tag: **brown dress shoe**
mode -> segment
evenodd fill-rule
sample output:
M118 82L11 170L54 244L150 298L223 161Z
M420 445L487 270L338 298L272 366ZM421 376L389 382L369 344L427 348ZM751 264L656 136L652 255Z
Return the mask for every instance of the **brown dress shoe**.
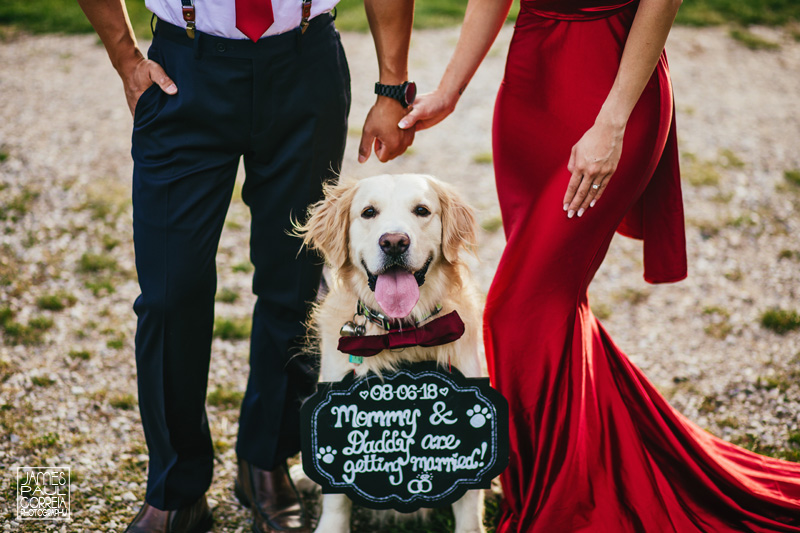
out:
M310 533L309 522L298 493L289 476L287 466L284 464L271 471L264 471L239 458L237 479L234 486L234 491L241 504L252 509L254 520L252 529L254 533Z
M125 533L206 533L211 527L213 522L212 513L208 506L205 494L196 503L188 507L170 511L159 510L145 502L137 515L125 531Z

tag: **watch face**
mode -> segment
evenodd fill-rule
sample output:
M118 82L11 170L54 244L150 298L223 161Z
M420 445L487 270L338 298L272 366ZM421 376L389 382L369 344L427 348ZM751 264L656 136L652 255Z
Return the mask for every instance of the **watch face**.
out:
M413 82L408 82L406 87L405 94L405 99L408 106L414 103L416 96L417 90L415 82L411 81Z

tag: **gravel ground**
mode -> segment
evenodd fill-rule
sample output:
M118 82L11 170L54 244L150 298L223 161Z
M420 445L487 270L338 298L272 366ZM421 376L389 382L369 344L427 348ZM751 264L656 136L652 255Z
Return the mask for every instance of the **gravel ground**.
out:
M137 410L133 345L135 318L130 306L137 294L130 230L130 119L118 80L95 36L7 36L0 50L0 335L0 523L3 531L122 531L143 498L147 456ZM684 173L690 277L676 285L648 286L641 278L641 247L637 242L617 237L591 289L593 307L617 342L679 410L715 434L766 453L800 459L800 329L780 334L761 326L762 313L773 308L798 312L800 284L800 218L800 175L784 172L800 170L800 44L785 30L753 29L759 36L780 44L777 50L750 50L730 38L726 29L674 29L668 47L674 80ZM479 211L482 227L479 257L474 266L482 290L486 292L503 247L491 162L490 126L493 100L501 77L511 28L505 29L452 117L433 130L421 132L409 154L386 165L356 162L360 128L372 99L371 89L378 69L369 35L343 34L352 72L354 100L344 174L358 177L387 172L426 172L456 184ZM217 338L214 342L209 391L209 417L217 453L216 476L210 493L219 531L249 531L247 516L232 495L238 406L247 376L247 340ZM247 209L237 195L232 203L218 255L220 298L216 312L234 338L251 311ZM72 468L72 523L15 522L14 466L66 465ZM422 91L434 88L458 36L458 29L417 31L412 47L411 71Z

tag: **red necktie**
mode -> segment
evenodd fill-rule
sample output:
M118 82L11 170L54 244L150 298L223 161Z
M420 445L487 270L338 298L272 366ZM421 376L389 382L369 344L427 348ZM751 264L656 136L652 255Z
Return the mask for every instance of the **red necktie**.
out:
M412 346L435 346L450 343L460 338L465 331L465 327L457 312L455 311L419 327L412 327L408 329L390 331L386 334L380 335L339 337L338 350L351 355L366 357L374 355L384 350Z
M274 18L271 0L235 0L235 15L236 27L244 34L255 43L273 23Z

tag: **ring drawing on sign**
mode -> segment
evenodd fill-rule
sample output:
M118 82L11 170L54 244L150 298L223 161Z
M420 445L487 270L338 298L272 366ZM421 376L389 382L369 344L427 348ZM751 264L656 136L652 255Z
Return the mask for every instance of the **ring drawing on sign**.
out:
M433 476L429 473L419 473L416 478L409 481L407 488L408 491L413 494L427 493L431 491L433 487L433 484L431 480Z

